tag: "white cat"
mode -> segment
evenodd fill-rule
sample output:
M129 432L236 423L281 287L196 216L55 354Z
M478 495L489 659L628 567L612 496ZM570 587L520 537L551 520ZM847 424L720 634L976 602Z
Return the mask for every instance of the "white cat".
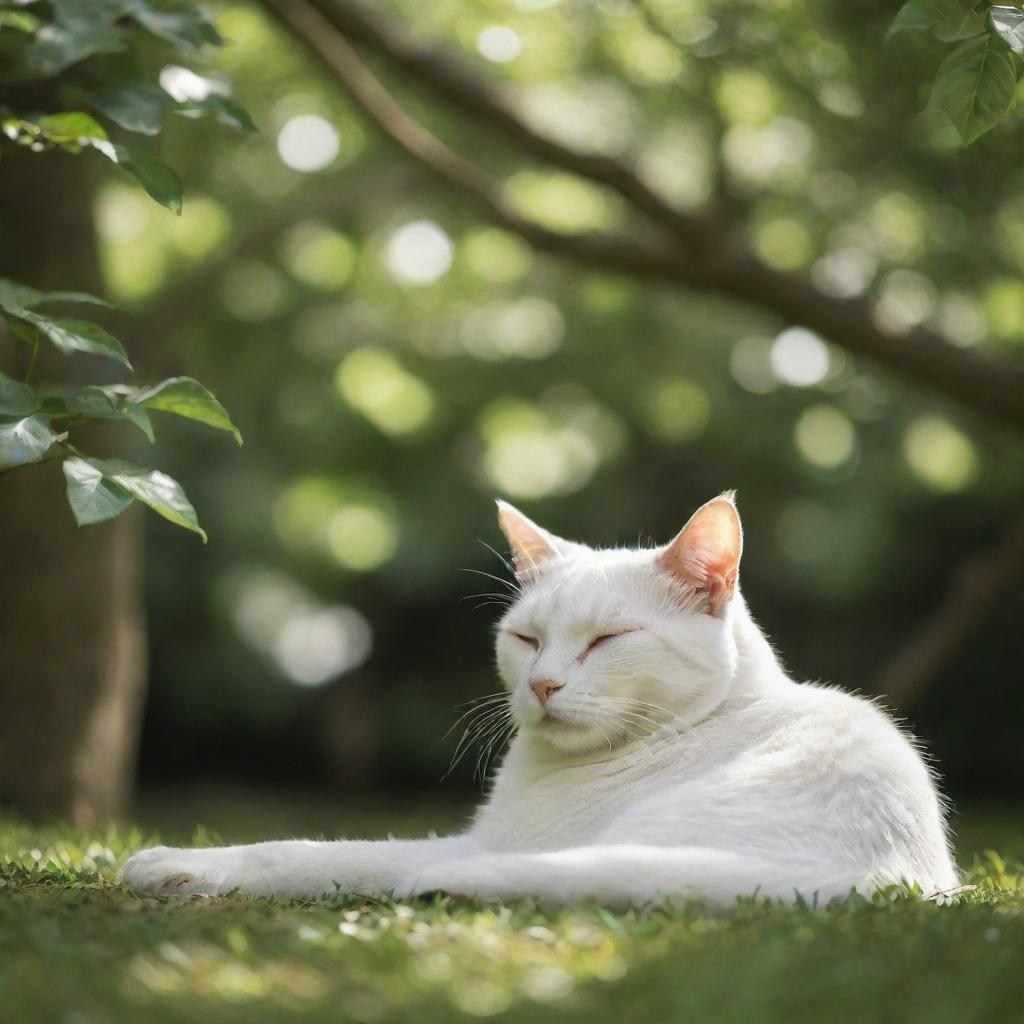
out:
M159 893L243 893L303 898L338 892L403 898L436 890L493 899L528 896L547 901L591 899L619 905L665 897L697 897L725 904L750 894L826 899L895 883L918 883L926 893L949 889L959 881L948 848L943 809L932 775L911 740L874 704L835 689L790 681L748 611L737 584L743 532L731 493L702 506L670 545L654 550L596 550L555 537L506 503L499 502L499 520L513 550L518 592L497 628L497 663L517 732L488 797L468 831L452 837L407 841L274 842L214 849L149 849L126 864L124 881L138 889Z

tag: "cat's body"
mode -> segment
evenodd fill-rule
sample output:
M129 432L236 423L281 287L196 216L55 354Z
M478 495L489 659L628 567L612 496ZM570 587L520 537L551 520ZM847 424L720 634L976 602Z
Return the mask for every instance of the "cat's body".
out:
M958 882L947 845L942 807L930 773L909 739L872 703L837 690L790 681L735 589L742 539L732 499L725 495L701 508L672 544L656 551L596 551L555 538L506 505L501 522L512 544L521 588L498 629L498 666L518 730L487 799L466 834L440 840L326 843L283 842L217 849L145 851L128 862L124 879L137 888L161 892L229 892L301 897L341 892L402 897L434 890L491 898L529 896L548 901L588 898L616 904L682 895L724 902L749 894L823 899L893 883L917 883L926 893L951 888ZM487 711L492 725L505 723L504 703Z

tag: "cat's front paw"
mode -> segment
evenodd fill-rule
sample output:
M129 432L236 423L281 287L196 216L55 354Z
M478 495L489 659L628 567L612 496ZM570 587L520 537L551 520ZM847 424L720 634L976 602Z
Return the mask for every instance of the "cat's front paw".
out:
M198 849L182 849L160 846L142 851L129 859L122 872L122 881L133 889L158 895L186 895L195 894L214 895L229 891L228 874L223 859L216 856L219 851Z

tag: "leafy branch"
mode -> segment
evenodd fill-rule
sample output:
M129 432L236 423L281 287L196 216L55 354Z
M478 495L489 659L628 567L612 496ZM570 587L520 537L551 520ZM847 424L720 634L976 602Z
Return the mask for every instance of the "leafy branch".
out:
M43 341L51 343L64 354L80 352L102 355L129 366L122 344L96 324L79 320L57 319L38 311L39 307L59 302L107 304L86 293L42 292L0 278L0 310L12 334L34 346L26 381L18 381L0 372L0 473L53 458L62 458L69 504L79 526L102 522L117 515L138 500L168 520L206 537L180 484L162 472L121 461L104 461L84 455L67 440L72 426L86 420L117 420L139 428L151 442L156 441L150 412L167 412L232 433L240 445L241 435L216 397L198 381L188 377L173 377L147 387L118 384L63 387L31 384L35 354Z
M248 114L231 99L230 85L222 76L205 74L207 49L224 44L219 34L198 8L185 0L106 0L94 3L21 4L0 0L0 140L39 154L56 149L72 153L95 153L131 174L153 199L180 214L184 189L175 170L149 153L143 139L160 134L171 115L210 119L241 132L254 129Z
M39 154L60 151L72 154L95 154L133 175L152 199L180 214L184 192L178 173L147 150L172 115L209 119L244 132L254 127L247 114L233 102L229 83L206 68L206 52L224 42L201 10L185 0L105 0L87 3L57 0L49 4L0 1L0 148ZM71 387L34 380L40 347L48 343L64 355L85 354L106 357L131 370L128 354L119 340L93 321L53 315L54 305L109 305L101 299L83 292L43 291L0 277L0 314L12 335L31 346L26 377L18 381L0 371L0 473L52 459L62 459L69 504L80 526L110 520L138 500L172 522L207 538L181 485L161 471L119 460L101 460L78 451L69 437L83 421L102 420L129 423L154 442L153 412L171 413L242 437L221 404L210 391L192 377L171 377L153 385L93 384Z
M943 42L957 44L938 67L928 107L946 115L965 145L974 142L1015 110L1018 100L1018 78L1024 50L1024 10L1014 6L990 5L984 0L907 0L890 26L889 37L905 32L929 35Z

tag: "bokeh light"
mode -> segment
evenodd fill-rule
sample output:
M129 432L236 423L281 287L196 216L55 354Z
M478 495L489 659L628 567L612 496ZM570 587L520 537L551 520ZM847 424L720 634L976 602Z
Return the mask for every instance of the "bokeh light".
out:
M298 582L280 572L262 567L244 567L229 572L220 588L229 605L236 629L252 647L266 656L289 681L302 686L319 686L361 665L370 654L372 647L372 629L362 614L348 605L322 605Z
M577 491L588 482L599 465L616 454L623 443L623 429L614 414L591 400L582 389L570 386L569 390L551 396L539 406L517 399L500 399L488 405L480 415L478 428L485 445L481 463L486 485L515 498L538 498Z
M221 288L221 295L225 308L237 319L254 323L267 320L277 312L284 298L284 284L279 273L264 261L249 261L233 264L226 273Z
M818 384L829 374L830 364L829 353L826 345L816 334L804 328L794 327L782 331L772 344L770 358L773 371L781 381L794 386L807 387Z
M363 483L322 475L299 478L288 486L275 506L274 523L278 535L288 546L297 550L322 554L339 567L358 572L374 571L389 562L396 552L399 539L399 521L391 500L376 488Z
M679 443L693 440L704 432L711 418L711 403L706 391L693 381L686 378L676 378L660 382L651 389L644 402L643 411L648 430L654 437L667 442Z
M345 357L339 365L335 377L338 392L348 405L360 413L382 432L393 435L406 435L420 430L430 421L434 408L434 399L431 390L423 381L406 371L390 353L380 349L365 347L356 350Z
M778 382L772 367L772 339L761 336L751 335L739 339L733 346L730 352L729 366L732 376L743 389L754 394L767 394L776 389Z
M313 114L304 114L289 119L280 130L277 137L277 151L282 161L291 169L306 173L321 171L330 166L339 153L341 141L336 128L323 117Z
M903 438L903 451L907 463L918 480L932 491L951 493L963 490L977 478L980 468L980 460L975 445L967 435L943 417L931 415L917 417L907 426Z
M816 404L803 411L797 421L794 431L794 441L801 456L810 464L820 469L835 469L847 463L853 455L856 447L856 431L852 422L842 411L828 404Z
M564 317L556 304L545 298L528 296L509 302L487 304L470 314L463 323L460 334L465 351L478 358L492 360L514 357L532 359L543 359L554 353L561 345L565 331Z
M417 220L403 225L392 233L387 246L387 263L390 274L399 283L414 285L423 285L431 283L444 276L450 270L453 254L453 245L447 233L435 222L428 220Z
M345 235L327 226L313 222L306 222L295 227L286 236L282 245L282 260L289 271L297 280L318 291L332 291L343 287L350 279L354 270L356 253L355 246Z
M497 63L508 63L514 60L522 53L523 45L519 35L512 29L506 26L494 25L481 30L477 40L477 48L479 53L488 60Z

